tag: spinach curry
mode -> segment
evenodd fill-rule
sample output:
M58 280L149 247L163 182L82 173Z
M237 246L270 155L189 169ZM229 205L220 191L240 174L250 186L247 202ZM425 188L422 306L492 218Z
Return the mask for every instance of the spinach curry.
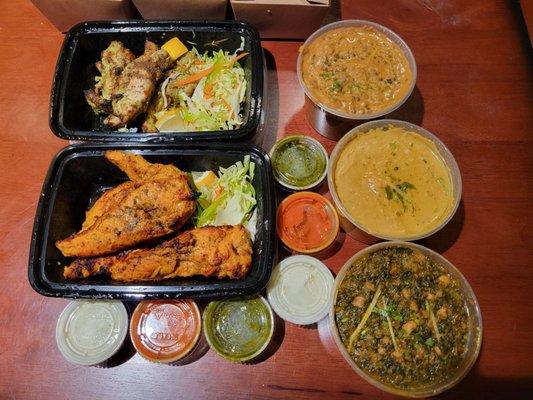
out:
M469 329L467 310L459 282L455 280L440 266L419 251L401 247L393 247L378 250L356 261L350 268L339 287L335 307L335 321L342 341L350 356L363 371L385 384L404 389L415 389L443 381L459 367L467 348Z

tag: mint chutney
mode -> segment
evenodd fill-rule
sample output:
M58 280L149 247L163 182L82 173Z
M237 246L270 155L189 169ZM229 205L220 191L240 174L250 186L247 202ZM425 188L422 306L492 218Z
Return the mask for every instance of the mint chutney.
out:
M207 341L212 349L222 357L231 361L242 362L251 360L259 355L268 345L272 337L274 326L272 310L264 298L260 296L241 298L211 302L207 307L204 313L204 330Z
M279 184L289 189L296 190L303 190L311 188L318 185L326 176L328 159L327 153L323 146L316 140L308 136L302 135L293 135L285 138L277 142L274 146L270 154L274 172L274 177Z

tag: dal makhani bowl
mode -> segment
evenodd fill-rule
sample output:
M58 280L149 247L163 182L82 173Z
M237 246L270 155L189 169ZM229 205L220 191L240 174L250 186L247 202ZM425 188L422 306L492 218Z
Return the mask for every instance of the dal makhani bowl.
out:
M395 110L403 104L413 91L416 81L417 68L412 52L404 41L396 34L387 28L373 22L358 20L345 20L326 25L310 36L301 48L297 64L298 79L306 95L306 108L310 122L321 134L331 138L337 139L348 130L346 126L385 115Z
M469 284L460 272L448 261L440 255L425 247L407 242L394 241L375 244L354 255L341 269L335 280L329 320L334 339L344 358L359 375L378 388L397 395L412 397L427 397L443 392L458 383L469 371L478 357L482 339L482 320L478 302Z
M454 215L460 202L462 186L460 173L456 162L451 153L443 143L428 131L418 126L403 121L391 120L376 120L361 125L348 132L336 145L331 155L328 173L328 186L336 206L342 216L342 226L348 233L366 242L372 242L379 238L389 240L417 240L428 236L440 230Z

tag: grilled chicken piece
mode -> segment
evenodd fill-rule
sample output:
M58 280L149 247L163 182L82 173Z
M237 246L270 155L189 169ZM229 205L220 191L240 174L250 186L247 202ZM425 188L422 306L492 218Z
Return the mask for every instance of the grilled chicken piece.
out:
M165 79L159 86L157 93L153 96L146 113L146 116L142 126L142 131L148 133L159 132L155 125L156 119L155 114L165 109L178 107L180 102L180 94L183 93L190 97L193 93L198 83L199 82L190 83L183 86L175 85L179 80L189 75L191 65L198 60L194 52L190 51L180 58L172 69L166 72ZM162 87L166 80L165 90L166 104L162 93Z
M93 257L112 253L175 232L187 222L195 210L194 195L189 186L187 175L174 166L149 163L138 155L116 151L107 151L105 157L126 173L131 180L105 192L95 203L86 214L86 219L80 231L63 240L56 242L58 248L66 257Z
M93 109L97 114L104 113L108 113L112 112L111 102L113 94L117 93L119 78L124 69L135 57L131 51L123 46L122 42L116 41L112 41L108 47L101 54L101 61L97 62L96 66L101 75L93 90L84 91L86 99Z
M179 277L188 277L196 275L211 277L236 279L245 277L248 273L252 262L252 249L250 236L246 229L241 225L235 226L210 226L186 231L154 248L139 249L126 251L115 256L74 260L64 271L64 278L69 279L85 278L97 275L110 275L113 280L125 282L154 281Z
M156 89L158 83L163 76L163 72L172 65L173 61L166 50L158 48L154 43L147 41L145 45L145 51L143 55L127 64L119 78L117 91L112 95L112 112L103 122L114 128L119 128L125 126L139 115L145 112L148 107L150 100Z

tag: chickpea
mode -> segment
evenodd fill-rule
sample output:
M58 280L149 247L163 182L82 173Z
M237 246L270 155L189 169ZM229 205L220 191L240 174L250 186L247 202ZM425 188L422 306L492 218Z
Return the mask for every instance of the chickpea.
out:
M356 296L352 301L352 305L353 305L359 308L363 308L365 304L366 300L363 296Z
M445 275L441 275L438 279L440 285L445 286L446 286L450 283L450 279L449 276Z
M443 306L437 311L436 315L439 320L442 320L447 318L448 316L447 308L444 306Z
M414 329L416 329L417 325L414 321L410 320L403 325L402 328L407 335L411 335L410 334Z

